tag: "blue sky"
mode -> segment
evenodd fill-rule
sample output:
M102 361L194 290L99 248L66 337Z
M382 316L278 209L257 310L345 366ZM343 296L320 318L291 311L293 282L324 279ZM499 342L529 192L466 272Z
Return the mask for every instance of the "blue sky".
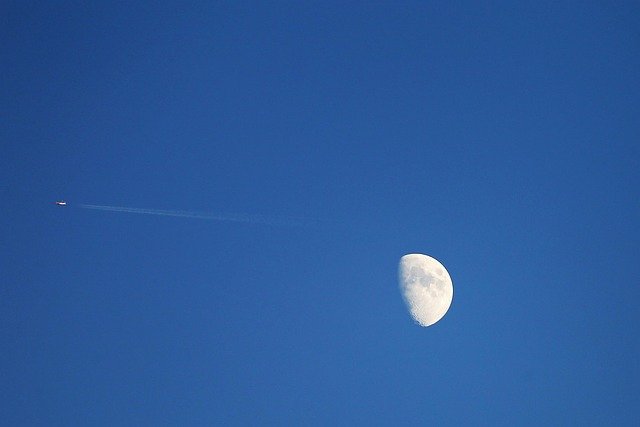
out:
M5 2L2 7L2 99L0 181L5 206L0 223L0 419L11 425L637 425L640 420L639 216L640 9L629 2L140 2ZM440 259L454 279L454 299L447 316L430 328L413 324L397 287L397 267L400 256L415 251ZM80 209L78 203L309 219L307 226L225 222ZM57 209L51 202L65 198L70 207Z

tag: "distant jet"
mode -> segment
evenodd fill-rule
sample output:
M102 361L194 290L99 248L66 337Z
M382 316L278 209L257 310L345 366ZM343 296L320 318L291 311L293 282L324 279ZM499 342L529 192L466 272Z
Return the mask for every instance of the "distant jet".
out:
M57 201L54 203L58 206L66 206L67 204L67 202L63 200L59 200L61 201Z

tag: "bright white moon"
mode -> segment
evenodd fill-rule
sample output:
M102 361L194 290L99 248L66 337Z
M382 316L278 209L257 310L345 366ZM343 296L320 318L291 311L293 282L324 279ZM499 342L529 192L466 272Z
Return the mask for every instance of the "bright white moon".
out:
M417 323L424 327L432 325L440 320L447 312L451 304L453 296L453 285L449 274L443 265L434 258L421 254L407 254L401 258L399 266L399 281L400 289L411 315Z

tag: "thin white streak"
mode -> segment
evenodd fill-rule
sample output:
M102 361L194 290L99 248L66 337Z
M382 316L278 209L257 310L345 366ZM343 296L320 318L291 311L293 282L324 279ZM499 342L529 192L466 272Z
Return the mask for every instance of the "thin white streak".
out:
M243 223L256 224L296 226L306 225L307 221L299 218L281 218L258 216L253 216L242 214L221 214L176 210L164 210L128 207L85 204L79 204L78 206L85 209L139 214L189 218L218 221L239 222Z

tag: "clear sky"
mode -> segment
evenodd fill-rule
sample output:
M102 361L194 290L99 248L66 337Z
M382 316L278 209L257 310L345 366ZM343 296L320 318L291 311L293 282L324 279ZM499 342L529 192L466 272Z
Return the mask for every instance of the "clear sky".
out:
M0 419L9 426L102 425L636 425L640 424L640 228L640 9L637 2L584 1L254 2L64 2L9 1L1 4L1 113L0 181L3 204L0 225ZM413 251L440 259L454 279L454 299L448 314L436 325L423 329L411 320L397 286L399 257ZM78 203L308 220L307 225L246 223L80 209ZM57 198L69 201L67 209L52 204Z

